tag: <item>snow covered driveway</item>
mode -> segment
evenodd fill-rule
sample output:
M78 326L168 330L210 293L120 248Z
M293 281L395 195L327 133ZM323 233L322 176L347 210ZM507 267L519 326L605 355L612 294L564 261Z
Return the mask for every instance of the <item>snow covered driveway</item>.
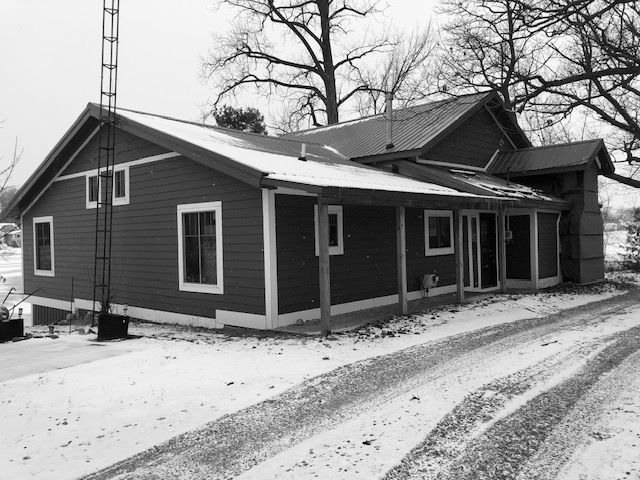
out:
M545 316L492 326L455 336L435 335L432 341L423 338L407 348L345 364L263 401L226 415L197 430L190 432L88 477L92 479L135 479L302 478L361 479L378 478L555 478L561 468L572 468L568 461L603 415L607 404L588 400L604 381L621 374L640 349L640 293L634 291L623 296ZM573 437L559 434L564 421L574 415L584 417ZM334 352L345 355L339 342L324 342L328 364ZM621 436L622 447L637 452L629 443L634 435ZM603 389L613 396L610 402L625 402L614 394L625 390ZM553 311L553 298L544 298L544 307ZM397 340L392 330L384 343ZM444 314L430 318L438 324ZM639 409L636 398L631 408ZM592 408L580 407L587 402Z

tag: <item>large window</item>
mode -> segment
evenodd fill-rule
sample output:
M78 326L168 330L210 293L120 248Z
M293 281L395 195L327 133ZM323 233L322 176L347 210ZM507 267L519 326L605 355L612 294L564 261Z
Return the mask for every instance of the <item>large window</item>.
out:
M453 241L453 216L451 211L437 210L424 210L425 232L425 255L429 256L450 254L454 254Z
M223 293L222 228L222 206L221 201L195 204L177 205L178 227L179 289L185 291L208 293Z
M343 210L342 206L336 205L328 205L329 215L329 255L340 255L344 254L343 229ZM319 245L318 240L319 236L318 217L318 209L316 204L314 213L315 227L315 254L319 256Z
M33 222L34 254L34 274L44 276L54 276L54 247L53 224L53 217L50 216L46 217L34 217Z

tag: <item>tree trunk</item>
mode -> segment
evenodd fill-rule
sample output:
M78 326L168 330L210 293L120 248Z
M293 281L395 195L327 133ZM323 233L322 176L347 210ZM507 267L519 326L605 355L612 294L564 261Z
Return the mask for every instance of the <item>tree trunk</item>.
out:
M321 46L324 65L324 73L322 77L325 88L326 97L324 102L326 108L327 124L333 124L338 123L339 119L336 82L335 77L335 68L332 53L330 33L330 25L329 4L328 0L317 0L317 4L320 16L321 28Z

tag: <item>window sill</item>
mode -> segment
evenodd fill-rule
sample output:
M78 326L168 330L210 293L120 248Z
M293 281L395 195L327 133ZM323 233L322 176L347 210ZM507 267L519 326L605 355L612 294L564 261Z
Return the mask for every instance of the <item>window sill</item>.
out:
M446 247L444 248L429 249L425 251L425 256L435 256L450 255L454 254L454 250L453 247Z
M218 294L223 294L223 289L222 285L215 285L201 284L181 282L179 285L179 290L182 291L199 293Z
M34 269L34 275L36 276L55 277L55 272L51 270L40 270L36 269L35 271Z

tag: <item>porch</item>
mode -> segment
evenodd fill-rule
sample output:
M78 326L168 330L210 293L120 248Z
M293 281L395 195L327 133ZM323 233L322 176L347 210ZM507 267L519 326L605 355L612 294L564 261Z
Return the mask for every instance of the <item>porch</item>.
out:
M388 321L399 314L397 303L388 305L360 310L348 313L331 316L331 325L332 333L338 333L357 329L363 326L380 322ZM457 293L452 293L413 300L407 302L407 315L419 314L427 311L432 308L437 307L460 304L457 297ZM301 325L288 325L277 328L276 331L300 335L317 336L322 334L322 323L320 317L308 321ZM492 293L474 292L466 292L466 301L477 300Z

